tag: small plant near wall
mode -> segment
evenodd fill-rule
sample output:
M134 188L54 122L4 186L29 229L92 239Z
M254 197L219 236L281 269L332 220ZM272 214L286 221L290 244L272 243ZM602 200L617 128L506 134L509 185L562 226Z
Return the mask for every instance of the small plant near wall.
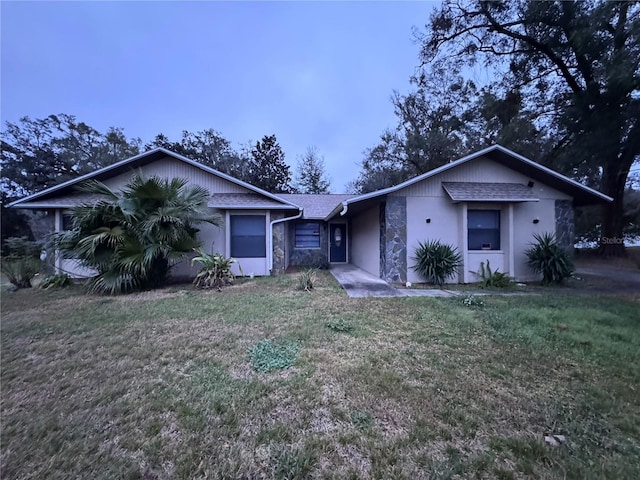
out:
M195 250L199 254L190 261L192 266L197 262L201 266L194 279L193 283L196 287L205 289L210 288L216 288L220 289L224 286L231 284L235 278L230 267L237 261L232 258L227 258L218 253L209 254L200 248Z
M542 234L534 234L535 243L525 252L528 259L527 263L533 270L536 274L542 274L542 284L561 283L572 276L574 270L574 266L567 252L562 246L558 244L555 235L551 233L544 233Z
M511 286L512 280L508 273L500 272L497 269L492 271L489 260L487 259L485 267L485 262L480 262L480 270L479 274L482 279L481 284L481 288L506 288Z
M447 244L444 244L437 240L428 240L417 245L413 259L417 262L412 268L430 283L436 284L440 286L448 279L454 276L462 263L462 257L455 247Z

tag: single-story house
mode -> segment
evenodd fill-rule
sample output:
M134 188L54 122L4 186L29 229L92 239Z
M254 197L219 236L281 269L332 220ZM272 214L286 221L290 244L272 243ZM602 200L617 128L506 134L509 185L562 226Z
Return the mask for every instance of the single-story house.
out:
M494 145L392 187L361 195L275 194L265 191L165 149L157 148L13 202L9 207L44 210L49 214L55 231L64 230L71 207L92 200L73 188L87 179L100 180L112 189L122 187L136 170L147 176L182 177L211 191L209 206L225 218L224 227L202 226L199 234L205 250L218 252L237 259L244 274L264 275L280 273L295 265L327 266L333 264L350 263L391 283L418 282L422 280L412 269L414 251L420 241L437 239L457 247L463 258L463 266L452 281L466 283L477 281L480 262L490 261L493 269L498 269L521 281L536 278L526 263L525 251L533 239L533 233L554 232L562 245L571 246L573 242L574 207L612 201L609 197L498 145ZM56 268L78 275L86 274L76 262L56 257ZM185 261L174 267L173 274L193 275L196 269Z

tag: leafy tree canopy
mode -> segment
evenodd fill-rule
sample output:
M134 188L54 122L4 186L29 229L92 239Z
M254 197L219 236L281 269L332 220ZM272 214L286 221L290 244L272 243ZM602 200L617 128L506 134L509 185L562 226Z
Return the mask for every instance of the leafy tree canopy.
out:
M16 123L6 122L5 128L0 134L2 145L0 164L2 168L1 189L9 199L14 199L63 182L137 154L141 143L139 139L127 139L121 128L110 128L104 135L83 122L78 122L73 115L59 114L40 119L22 118Z
M624 1L549 1L517 0L506 2L493 2L477 0L445 0L440 8L433 13L424 33L418 37L422 45L421 59L426 69L444 65L454 69L463 65L471 67L481 64L498 78L494 85L503 91L518 91L526 108L534 114L538 127L551 129L555 144L551 150L553 166L577 178L587 180L615 199L613 203L605 206L602 236L610 238L622 237L624 225L623 210L625 185L632 163L637 162L640 152L640 3ZM624 254L624 248L620 243L603 241L601 247L605 254Z

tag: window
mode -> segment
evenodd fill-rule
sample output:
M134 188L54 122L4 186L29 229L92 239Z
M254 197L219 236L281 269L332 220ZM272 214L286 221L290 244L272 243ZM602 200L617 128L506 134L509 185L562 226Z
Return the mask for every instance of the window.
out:
M73 215L69 213L63 213L62 218L62 230L69 230L73 229Z
M320 248L320 224L316 222L299 222L295 224L295 248L303 248L305 249Z
M240 258L262 258L266 257L266 243L265 239L266 219L265 215L231 215L230 220L231 246L230 251L231 257Z
M468 210L468 250L500 250L500 210Z

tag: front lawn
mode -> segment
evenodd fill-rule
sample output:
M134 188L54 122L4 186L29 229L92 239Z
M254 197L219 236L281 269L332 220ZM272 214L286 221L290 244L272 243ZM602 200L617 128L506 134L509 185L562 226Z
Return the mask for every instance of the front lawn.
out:
M34 289L2 294L1 353L1 478L67 479L320 478L559 478L640 478L640 302L635 298L570 294L558 288L535 296L493 296L469 299L412 298L348 299L327 272L322 272L312 293L295 290L295 276L251 280L221 291L195 291L187 286L119 297L86 296L79 290L43 292ZM564 435L565 442L553 447L544 442L544 435ZM264 371L294 362L289 369ZM274 358L281 349L290 357Z

